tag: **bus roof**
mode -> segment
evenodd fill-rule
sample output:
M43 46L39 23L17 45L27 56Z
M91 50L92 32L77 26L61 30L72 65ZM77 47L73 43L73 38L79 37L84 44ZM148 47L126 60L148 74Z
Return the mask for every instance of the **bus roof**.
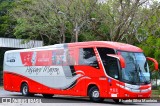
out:
M69 43L70 46L82 46L82 47L86 46L90 46L103 47L112 48L118 50L126 51L133 52L142 52L144 51L140 48L129 44L117 42L107 41L91 41L87 42L81 42L73 43Z
M29 49L26 49L12 50L6 52L22 52L29 51L33 51L37 50L35 51L44 50L49 50L55 48L63 48L65 44L66 45L69 47L81 47L79 48L84 47L82 48L87 47L95 47L93 46L98 47L103 47L112 48L118 50L133 52L143 52L143 50L138 47L128 44L118 42L106 41L90 41L86 42L82 42L68 43L58 44L46 46L33 48Z

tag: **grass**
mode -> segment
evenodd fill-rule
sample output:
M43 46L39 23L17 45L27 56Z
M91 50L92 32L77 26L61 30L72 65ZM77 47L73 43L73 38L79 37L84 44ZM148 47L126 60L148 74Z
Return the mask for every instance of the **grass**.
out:
M4 86L0 86L0 89L4 88L2 87Z
M160 90L152 90L152 97L160 97Z

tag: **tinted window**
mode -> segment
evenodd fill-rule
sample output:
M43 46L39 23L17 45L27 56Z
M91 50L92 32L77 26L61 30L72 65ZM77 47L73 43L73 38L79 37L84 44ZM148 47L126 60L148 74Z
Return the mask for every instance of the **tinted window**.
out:
M79 51L79 65L87 65L95 67L95 68L99 68L97 60L94 52L93 48L81 48Z
M73 52L74 53L71 49L70 51L67 49L56 49L58 50L53 50L52 55L52 64L55 65L65 65L63 66L70 65L74 65L75 64L75 60L73 56L74 56Z
M109 54L115 54L115 51L113 49L107 48L97 48L98 51L100 55L101 59L103 63L103 65L107 74L112 77L118 79L118 64L117 59L116 59L112 57L106 55Z
M145 57L143 53L127 52L123 51L119 51L119 52L123 57L125 59L126 67L122 69L122 80L125 82L133 84L140 84L138 83L144 84L142 83L146 84L149 84L150 82L150 76L148 64Z

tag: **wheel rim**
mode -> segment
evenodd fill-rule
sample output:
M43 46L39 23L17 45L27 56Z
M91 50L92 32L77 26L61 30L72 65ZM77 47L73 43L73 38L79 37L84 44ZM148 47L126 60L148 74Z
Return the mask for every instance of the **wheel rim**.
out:
M26 86L24 86L23 89L23 94L26 95L28 91L28 87Z
M99 91L93 91L92 96L92 97L97 98L99 97Z

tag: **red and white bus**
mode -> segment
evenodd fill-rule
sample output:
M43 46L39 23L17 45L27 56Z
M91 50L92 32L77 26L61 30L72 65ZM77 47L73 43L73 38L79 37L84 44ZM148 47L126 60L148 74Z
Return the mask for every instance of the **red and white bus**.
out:
M45 97L51 97L55 94L62 95L85 96L89 96L92 101L99 102L106 98L114 99L116 101L120 99L149 98L151 95L151 88L150 71L148 66L147 59L153 62L155 66L155 70L158 70L158 64L156 60L152 58L144 56L143 52L140 48L127 44L115 42L105 41L93 41L91 42L85 42L73 43L59 44L29 49L13 50L6 52L4 58L4 89L8 91L20 92L25 96L36 94L41 94Z

